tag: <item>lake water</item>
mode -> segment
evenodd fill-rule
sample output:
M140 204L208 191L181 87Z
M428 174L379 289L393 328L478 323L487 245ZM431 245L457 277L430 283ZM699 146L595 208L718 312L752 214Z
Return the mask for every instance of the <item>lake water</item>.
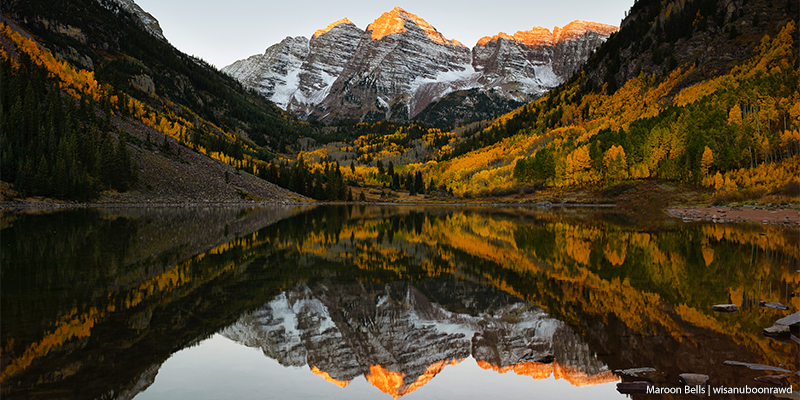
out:
M750 224L685 223L664 217L637 221L613 211L547 210L519 207L354 206L315 207L73 210L50 213L2 214L0 288L1 395L3 399L332 399L418 398L591 399L628 398L616 390L619 381L649 380L658 388L682 388L678 376L683 373L709 374L711 387L765 387L753 378L800 369L799 333L778 340L764 336L761 329L800 309L800 246L798 229ZM737 303L737 313L713 313L712 304ZM785 303L787 311L759 306L759 301ZM728 361L768 365L768 370L754 370ZM636 378L620 370L649 367ZM676 398L668 395L633 395L637 398ZM798 375L789 378L797 392Z

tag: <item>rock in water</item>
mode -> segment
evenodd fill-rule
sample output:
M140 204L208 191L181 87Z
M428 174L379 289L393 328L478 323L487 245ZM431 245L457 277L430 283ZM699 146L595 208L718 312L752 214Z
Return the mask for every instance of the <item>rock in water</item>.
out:
M647 388L652 384L645 381L636 381L634 382L623 382L617 383L617 392L624 394L647 394Z
M738 309L737 305L733 304L720 304L716 305L712 305L712 311L721 312L733 313L738 311Z
M768 376L763 376L755 378L755 380L761 383L772 386L785 387L789 385L789 380L788 382L789 375L766 375Z
M728 360L724 362L725 365L742 366L746 367L752 370L760 370L781 372L788 373L795 373L791 371L784 368L766 365L762 364L748 363Z
M680 374L681 381L686 385L691 386L700 386L708 384L709 379L708 375L689 373Z
M615 372L619 374L623 374L635 378L640 379L644 379L648 381L659 383L666 382L666 374L658 371L654 368L644 367L642 368L633 368L622 370L616 370Z
M770 337L782 337L790 335L790 330L789 326L776 324L771 327L763 329L763 335Z
M779 325L792 326L796 326L800 325L800 311L780 319L775 322L775 324Z
M768 303L763 301L759 301L759 306L762 307L766 307L775 309L780 310L789 310L789 307L779 302L770 302Z

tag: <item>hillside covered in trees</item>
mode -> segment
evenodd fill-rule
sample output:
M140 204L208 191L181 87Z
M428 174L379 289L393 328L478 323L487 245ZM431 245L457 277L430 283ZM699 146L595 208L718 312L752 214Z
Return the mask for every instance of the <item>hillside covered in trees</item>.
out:
M264 98L242 88L240 84L197 58L181 53L162 38L150 34L135 17L114 1L80 0L72 2L27 1L4 4L0 36L0 52L2 96L0 107L2 180L14 186L11 196L39 196L82 201L99 199L102 193L132 192L129 201L212 201L296 199L300 198L255 176L280 151L291 151L299 137L312 136L318 128L291 118Z
M618 32L596 51L584 68L568 82L531 103L495 119L444 132L429 128L414 135L414 128L394 126L394 131L380 135L362 134L350 148L342 144L325 148L324 153L371 163L392 161L404 171L422 171L426 183L433 180L435 187L462 197L494 196L542 190L602 189L642 180L657 180L715 192L718 199L750 199L772 194L796 199L800 194L800 97L798 90L798 37L795 17L799 13L796 2L759 1L723 2L704 0L663 2L644 0L636 2ZM376 167L365 169L350 179L375 183ZM386 123L373 125L375 130L386 129Z
M422 195L437 197L481 197L554 191L610 188L641 180L676 183L714 192L718 199L747 199L770 195L798 198L800 183L800 93L798 89L798 4L793 1L759 0L718 1L714 0L636 1L617 32L591 56L586 65L565 84L508 114L458 127L440 127L433 121L324 125L298 121L201 60L182 53L146 31L136 19L110 0L80 0L53 7L48 1L11 2L3 11L8 20L0 33L3 90L0 112L2 131L2 180L12 184L19 195L91 200L127 191L130 202L164 198L172 201L300 199L304 196L322 200L374 199L403 193L402 200L417 200Z

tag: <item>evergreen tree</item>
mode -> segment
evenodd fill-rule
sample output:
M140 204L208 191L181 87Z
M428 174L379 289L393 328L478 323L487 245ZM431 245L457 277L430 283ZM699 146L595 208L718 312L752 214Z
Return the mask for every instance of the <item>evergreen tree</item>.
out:
M384 166L381 160L378 160L377 162L377 166L378 174L380 175L384 175L385 171L384 170Z
M424 194L425 192L424 182L421 171L417 171L415 174L415 180L414 189L415 193Z

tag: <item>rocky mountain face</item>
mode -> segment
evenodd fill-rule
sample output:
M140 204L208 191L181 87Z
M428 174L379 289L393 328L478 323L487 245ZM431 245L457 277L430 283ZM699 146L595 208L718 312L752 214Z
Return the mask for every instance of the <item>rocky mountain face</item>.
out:
M497 35L480 39L473 49L473 64L476 70L482 72L480 83L486 87L499 87L508 97L520 101L528 100L531 95L537 95L567 80L610 35L619 29L615 26L579 20L574 21L563 28L556 27L552 33L546 28L536 27L528 31L520 31L511 36L501 32Z
M134 15L145 29L154 36L162 40L167 41L157 19L147 12L145 11L137 4L132 0L112 0L116 3L124 10Z
M503 99L516 103L528 101L565 81L617 27L584 21L576 21L552 33L546 28L536 28L510 36L504 33L484 38L471 50L456 40L449 40L423 19L398 7L382 15L363 31L345 18L317 31L310 40L304 37L288 38L268 48L266 53L235 62L221 70L249 87L256 89L284 109L299 117L329 122L338 121L408 120L417 115L430 104L453 92L475 89L485 92L492 90Z
M482 368L503 371L511 370L540 379L555 375L577 385L606 382L618 379L593 354L586 343L564 323L551 317L538 308L488 288L453 282L437 282L412 286L406 283L378 284L346 284L329 282L312 285L301 284L284 292L259 309L243 315L237 322L222 331L224 336L248 346L262 349L264 354L286 366L307 366L315 373L340 386L345 386L356 377L363 376L376 387L396 398L409 393L424 385L446 366L473 357ZM450 308L455 307L462 312L452 312L431 299L446 300ZM508 297L507 301L497 301L495 296Z

